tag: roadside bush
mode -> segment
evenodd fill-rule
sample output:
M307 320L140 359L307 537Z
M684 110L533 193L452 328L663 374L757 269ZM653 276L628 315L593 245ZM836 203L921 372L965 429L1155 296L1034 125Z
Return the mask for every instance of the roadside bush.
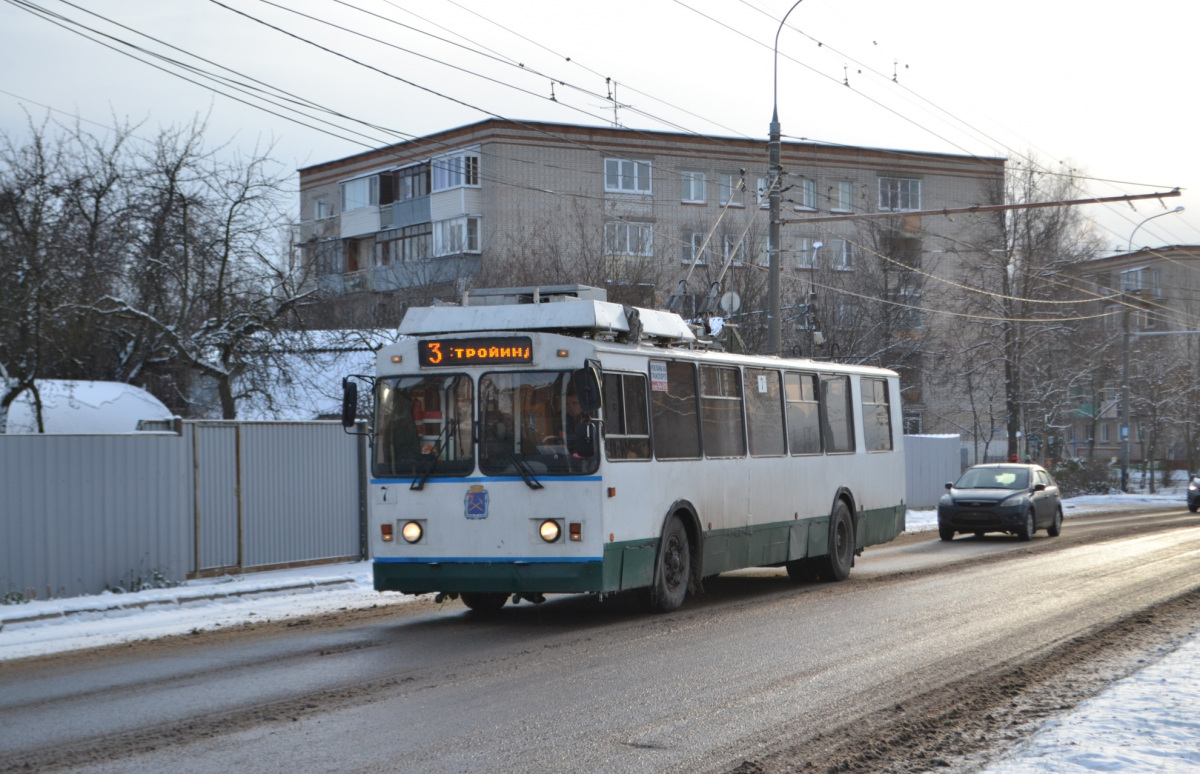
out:
M126 578L114 585L106 584L105 590L115 594L128 593L134 593L145 590L154 589L172 588L182 585L179 581L169 580L163 572L157 569L151 569L144 576L131 570Z
M1109 494L1113 489L1112 472L1107 460L1101 459L1081 460L1064 460L1054 467L1051 471L1060 488L1062 497L1070 497L1091 494Z

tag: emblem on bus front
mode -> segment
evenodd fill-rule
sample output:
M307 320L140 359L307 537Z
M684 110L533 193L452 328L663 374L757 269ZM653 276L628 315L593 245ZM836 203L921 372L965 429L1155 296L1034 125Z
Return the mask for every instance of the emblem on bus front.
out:
M469 519L486 519L488 515L489 494L483 485L473 485L468 489L465 500L465 516Z

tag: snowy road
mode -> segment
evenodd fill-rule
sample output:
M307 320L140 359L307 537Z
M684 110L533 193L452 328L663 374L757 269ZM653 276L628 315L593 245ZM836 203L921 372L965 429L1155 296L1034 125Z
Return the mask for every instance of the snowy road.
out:
M900 697L947 680L936 667L948 655L979 664L978 646L1033 651L1093 626L1096 619L1075 611L1088 601L1105 609L1102 619L1195 584L1196 539L1172 530L1105 544L1082 543L1058 549L1046 538L1021 546L1007 540L915 541L868 553L855 571L860 583L798 588L751 572L723 579L710 596L671 616L647 617L619 607L599 609L584 597L552 600L541 612L522 605L500 625L477 623L454 608L436 609L427 602L402 603L391 618L316 629L303 622L283 636L221 640L203 648L186 646L47 665L44 672L0 666L0 765L18 761L11 751L51 749L84 751L65 758L79 771L156 771L172 765L186 771L218 771L270 759L270 770L336 771L400 760L399 770L449 770L520 761L530 770L653 770L715 766L753 748L747 741L771 734L775 745L793 719L868 711L862 693ZM326 611L375 605L380 599L352 582L320 587L310 581L357 577L363 568L354 566L291 574L275 583L310 580L304 594L271 592L261 577L221 585L262 584L257 593L207 600L187 605L150 605L115 618L89 612L12 626L0 631L0 657L69 648L81 642L117 641L148 632L234 627L243 621L277 617L288 607L302 622ZM1156 718L1145 711L1091 731L1064 718L1053 727L1076 741L1056 741L1049 730L996 771L1172 770L1138 765L1197 765L1187 722L1161 723L1176 739L1145 740ZM1016 574L1028 593L1021 602L981 602L952 589L1006 587ZM1141 736L1142 746L1119 756L1103 742L1114 740L1113 724ZM1104 519L1084 516L1085 504L1076 504L1067 526L1076 532ZM113 733L127 740L122 750L97 746L94 738ZM201 588L143 593L182 598ZM129 758L140 741L159 750ZM98 608L96 599L56 603ZM1189 685L1167 662L1158 667ZM304 740L321 740L319 755Z

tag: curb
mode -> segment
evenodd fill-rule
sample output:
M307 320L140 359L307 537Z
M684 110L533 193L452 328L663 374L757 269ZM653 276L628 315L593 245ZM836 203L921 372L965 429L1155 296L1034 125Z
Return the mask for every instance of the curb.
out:
M201 603L224 599L277 594L305 590L351 585L355 585L357 581L353 578L338 578L319 581L305 581L269 587L226 592L213 592L159 600L148 600L124 603L116 602L104 605L41 613L24 616L0 618L0 632L7 626L15 626L57 619L63 619L82 614L107 614L113 612L128 610L144 610L148 608L173 605L182 607L194 603Z

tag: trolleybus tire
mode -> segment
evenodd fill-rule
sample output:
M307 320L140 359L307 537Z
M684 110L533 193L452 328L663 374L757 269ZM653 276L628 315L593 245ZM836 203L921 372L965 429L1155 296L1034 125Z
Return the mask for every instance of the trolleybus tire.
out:
M504 605L509 597L506 593L487 593L465 592L460 595L463 602L468 608L477 613L485 615L497 613Z
M844 500L838 499L831 516L828 549L828 554L818 560L818 575L822 581L842 581L848 577L853 563L855 544L854 528L849 507Z
M650 591L650 607L653 612L669 612L679 607L684 600L689 586L691 570L690 563L691 556L687 532L681 520L673 515L668 519L664 529L655 568L654 581Z

